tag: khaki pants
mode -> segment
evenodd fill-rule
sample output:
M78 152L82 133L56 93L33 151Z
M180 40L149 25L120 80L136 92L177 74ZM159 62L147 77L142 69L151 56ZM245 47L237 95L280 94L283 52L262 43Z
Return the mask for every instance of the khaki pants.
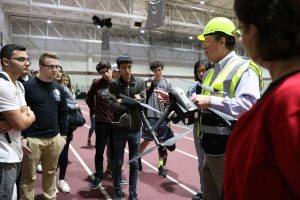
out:
M36 177L37 164L41 161L42 166L43 170L42 179L42 187L45 200L52 200L56 199L56 188L55 190L56 182L56 171L57 167L58 159L63 147L63 142L62 138L59 134L55 136L50 138L28 138L28 146L32 152L30 156L24 155L22 163L22 166L20 182L20 198L23 200L34 200L34 189Z
M204 165L202 169L203 174L204 178L204 186L205 184L203 195L203 200L220 200L223 188L224 178L224 159L225 155L215 156L205 154Z

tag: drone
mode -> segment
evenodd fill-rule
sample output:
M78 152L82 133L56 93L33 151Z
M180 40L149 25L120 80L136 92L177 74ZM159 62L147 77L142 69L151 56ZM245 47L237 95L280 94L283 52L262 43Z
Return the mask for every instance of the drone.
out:
M181 121L186 125L194 124L199 118L201 114L202 110L199 110L197 106L187 97L182 89L178 87L173 87L169 93L170 104L162 114L162 117L158 120L154 126L150 125L145 115L143 107L150 109L156 112L161 113L161 112L150 106L138 100L134 99L122 94L120 96L124 102L131 105L135 105L139 111L144 127L145 125L146 130L150 132L154 139L155 146L148 149L128 161L130 163L158 149L163 149L174 144L189 133L189 131L184 132L169 139L163 142L162 143L158 141L156 131L163 121L169 120L176 124ZM211 108L207 108L206 110L220 117L229 128L233 127L236 121L236 119L226 114Z

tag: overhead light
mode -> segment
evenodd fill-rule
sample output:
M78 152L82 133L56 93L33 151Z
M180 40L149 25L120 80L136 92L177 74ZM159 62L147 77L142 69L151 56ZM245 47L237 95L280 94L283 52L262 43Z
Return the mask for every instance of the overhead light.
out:
M200 4L204 4L206 2L204 1L200 1Z
M143 34L145 31L144 30L140 30L141 33Z
M192 40L194 38L191 36L189 36L189 39Z
M99 25L97 25L97 28L100 29L102 27Z
M47 23L50 24L53 22L49 19L47 19Z

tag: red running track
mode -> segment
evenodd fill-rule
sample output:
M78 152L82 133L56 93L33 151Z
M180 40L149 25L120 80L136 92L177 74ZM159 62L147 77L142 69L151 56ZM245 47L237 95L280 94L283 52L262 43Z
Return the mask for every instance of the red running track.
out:
M168 170L168 175L165 179L157 175L158 154L155 151L143 157L143 171L140 172L138 180L137 193L140 200L165 200L169 199L176 200L190 200L195 193L199 190L199 177L197 167L197 159L193 141L192 130L188 127L173 125L172 129L176 135L189 130L188 135L176 143L177 149L173 152L169 153L166 169ZM86 121L85 126L78 128L74 133L73 140L70 147L69 156L70 164L68 167L65 180L69 183L71 190L69 194L58 193L57 200L76 200L87 199L91 200L98 199L113 199L114 193L111 177L105 177L100 188L95 190L89 190L89 184L93 177L94 169L94 161L95 150L94 146L87 146L87 138L90 125L88 108L84 102L79 100L80 105ZM43 199L41 184L41 175L38 174L36 184L36 199ZM124 157L123 174L124 178L128 181L129 174L128 155L128 151ZM128 185L124 185L123 190L124 195L123 199L128 199ZM94 145L95 137L93 133L92 141ZM104 166L106 169L106 155L105 157Z

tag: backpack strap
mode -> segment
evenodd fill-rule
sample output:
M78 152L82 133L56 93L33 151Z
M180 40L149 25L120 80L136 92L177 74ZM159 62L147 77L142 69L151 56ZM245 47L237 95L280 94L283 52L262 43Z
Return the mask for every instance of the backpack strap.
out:
M11 142L11 140L7 131L5 134L5 137L8 143L10 144ZM0 73L0 78L5 79L3 80L9 81L9 79L2 73ZM1 116L3 117L2 113L0 113Z

